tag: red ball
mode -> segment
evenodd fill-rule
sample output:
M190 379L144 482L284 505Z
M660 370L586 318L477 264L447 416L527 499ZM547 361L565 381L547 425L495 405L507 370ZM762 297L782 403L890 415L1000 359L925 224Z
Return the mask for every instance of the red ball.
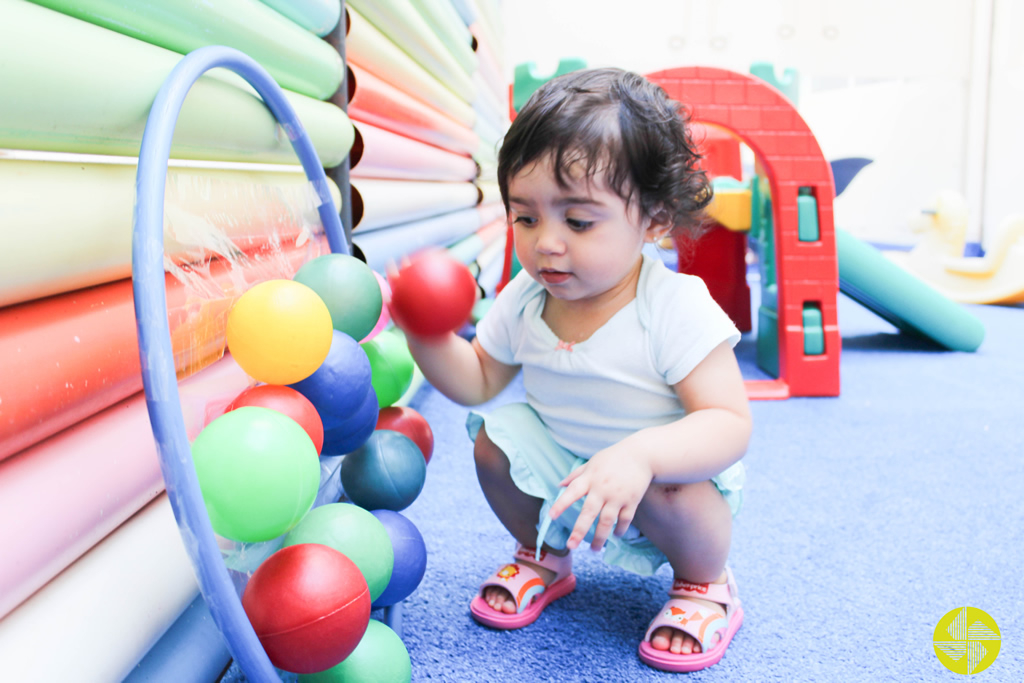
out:
M340 663L357 647L365 632L370 618L371 600L367 582L354 562L343 554L325 545L308 543L285 547L271 555L252 575L242 596L242 605L273 666L295 673L308 674L323 671Z
M417 445L423 454L425 460L428 464L432 454L434 443L434 438L431 427L424 417L412 408L393 406L380 410L375 428L396 431L405 435Z
M388 278L393 293L390 305L391 315L399 327L415 336L426 337L438 336L459 330L469 317L476 300L477 286L472 274L466 266L450 256L445 250L435 249L415 254L410 263Z
M245 390L237 396L227 408L225 413L244 406L254 406L268 408L283 414L297 422L311 438L318 454L323 450L324 430L321 418L315 407L304 395L292 388L280 385L259 385Z

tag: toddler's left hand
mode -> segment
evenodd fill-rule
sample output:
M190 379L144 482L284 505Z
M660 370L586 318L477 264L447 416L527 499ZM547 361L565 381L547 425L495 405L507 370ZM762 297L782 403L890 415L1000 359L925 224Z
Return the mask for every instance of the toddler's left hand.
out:
M586 463L568 475L560 484L566 488L550 509L550 517L556 519L577 500L585 497L581 512L567 542L568 549L575 549L583 540L595 520L599 520L591 544L592 550L600 550L612 532L619 536L625 533L632 521L639 504L653 480L653 472L644 460L632 454L620 451L616 445L597 453Z

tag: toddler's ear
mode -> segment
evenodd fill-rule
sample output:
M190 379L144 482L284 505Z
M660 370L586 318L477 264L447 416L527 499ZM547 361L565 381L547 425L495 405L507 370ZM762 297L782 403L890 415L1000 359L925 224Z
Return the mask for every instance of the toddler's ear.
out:
M672 225L669 213L663 208L657 208L650 216L649 223L647 226L644 237L645 242L657 243L671 232Z

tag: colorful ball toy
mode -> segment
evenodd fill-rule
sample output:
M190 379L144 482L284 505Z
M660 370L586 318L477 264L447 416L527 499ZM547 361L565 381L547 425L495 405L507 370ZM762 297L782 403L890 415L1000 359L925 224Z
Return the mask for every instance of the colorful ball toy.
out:
M388 278L392 289L391 313L394 320L401 328L416 336L423 337L439 336L459 330L470 316L477 294L476 282L468 268L441 249L433 249L414 255L409 263Z
M361 343L369 341L375 337L385 329L391 320L389 307L392 295L390 286L385 278L374 270L374 275L380 288L383 302L380 317L370 333L360 340Z
M227 408L226 412L245 406L256 406L275 410L295 420L309 435L319 454L322 450L324 438L323 424L318 412L311 402L299 392L291 388L278 385L259 385L245 390L237 396Z
M426 465L418 446L405 435L389 430L376 430L363 445L345 457L342 462L340 476L345 495L354 503L368 510L385 509L399 511L409 506L419 494L425 482Z
M376 425L376 429L390 430L399 432L410 438L420 449L428 465L432 455L434 444L434 435L428 422L420 413L409 407L390 406L380 410Z
M361 259L345 254L333 253L320 256L302 266L294 276L294 280L308 286L318 294L326 304L331 316L333 327L360 341L372 331L380 318L383 307L383 298L381 290L373 271Z
M371 618L365 634L352 654L339 664L323 672L298 676L299 683L408 683L411 679L412 670L410 657L406 648L400 637L388 626Z
M211 422L196 438L192 446L192 455L200 488L214 531L224 537L241 542L260 542L275 538L292 529L313 505L320 483L320 469L318 453L310 437L298 423L277 411L261 407L245 406L224 414Z
M320 672L335 666L354 651L367 629L371 607L370 593L364 577L354 562L333 548L317 543L306 543L286 547L274 553L253 573L242 596L242 606L273 665L290 672L304 674Z
M415 363L403 336L396 330L386 330L372 340L360 344L370 361L372 382L377 395L379 406L383 408L392 405L400 399L410 387L413 379Z
M325 430L323 453L329 455L343 455L351 452L363 445L375 430L378 417L378 402L375 391L371 388L364 399L363 404L349 417L332 425L330 429Z
M393 569L390 581L382 594L373 601L372 608L386 607L399 603L415 591L424 576L427 563L427 553L423 537L413 523L402 514L389 510L375 510L371 513L383 524L391 543L394 555Z
M346 503L334 503L313 508L286 537L284 547L305 543L319 543L330 547L342 553L356 564L364 576L370 591L371 601L377 599L388 585L391 579L394 562L394 555L388 532L378 518L358 506Z
M233 358L245 372L260 382L282 385L295 383L313 374L325 359L331 347L331 315L325 303L312 289L300 283L288 280L271 280L256 285L244 293L234 305L228 316L226 331L227 344Z
M313 403L321 417L325 430L329 430L353 415L362 405L371 386L372 375L370 363L365 352L351 336L335 330L329 352L319 368L307 378L291 386Z

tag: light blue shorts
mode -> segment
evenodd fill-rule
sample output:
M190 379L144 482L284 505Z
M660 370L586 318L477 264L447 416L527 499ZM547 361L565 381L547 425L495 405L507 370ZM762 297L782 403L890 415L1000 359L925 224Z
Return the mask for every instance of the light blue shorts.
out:
M525 403L513 403L502 406L485 416L471 411L467 419L469 437L475 441L480 428L486 423L487 436L509 457L513 482L525 493L544 500L537 526L538 531L559 491L559 483L574 469L585 461L555 442L536 412ZM642 575L652 575L667 560L666 556L634 527L621 537L609 536L603 555L605 563L621 567ZM735 517L742 504L745 469L742 462L738 462L711 480L722 494ZM580 499L549 525L543 541L556 550L564 548L584 502ZM585 538L589 543L597 521Z

